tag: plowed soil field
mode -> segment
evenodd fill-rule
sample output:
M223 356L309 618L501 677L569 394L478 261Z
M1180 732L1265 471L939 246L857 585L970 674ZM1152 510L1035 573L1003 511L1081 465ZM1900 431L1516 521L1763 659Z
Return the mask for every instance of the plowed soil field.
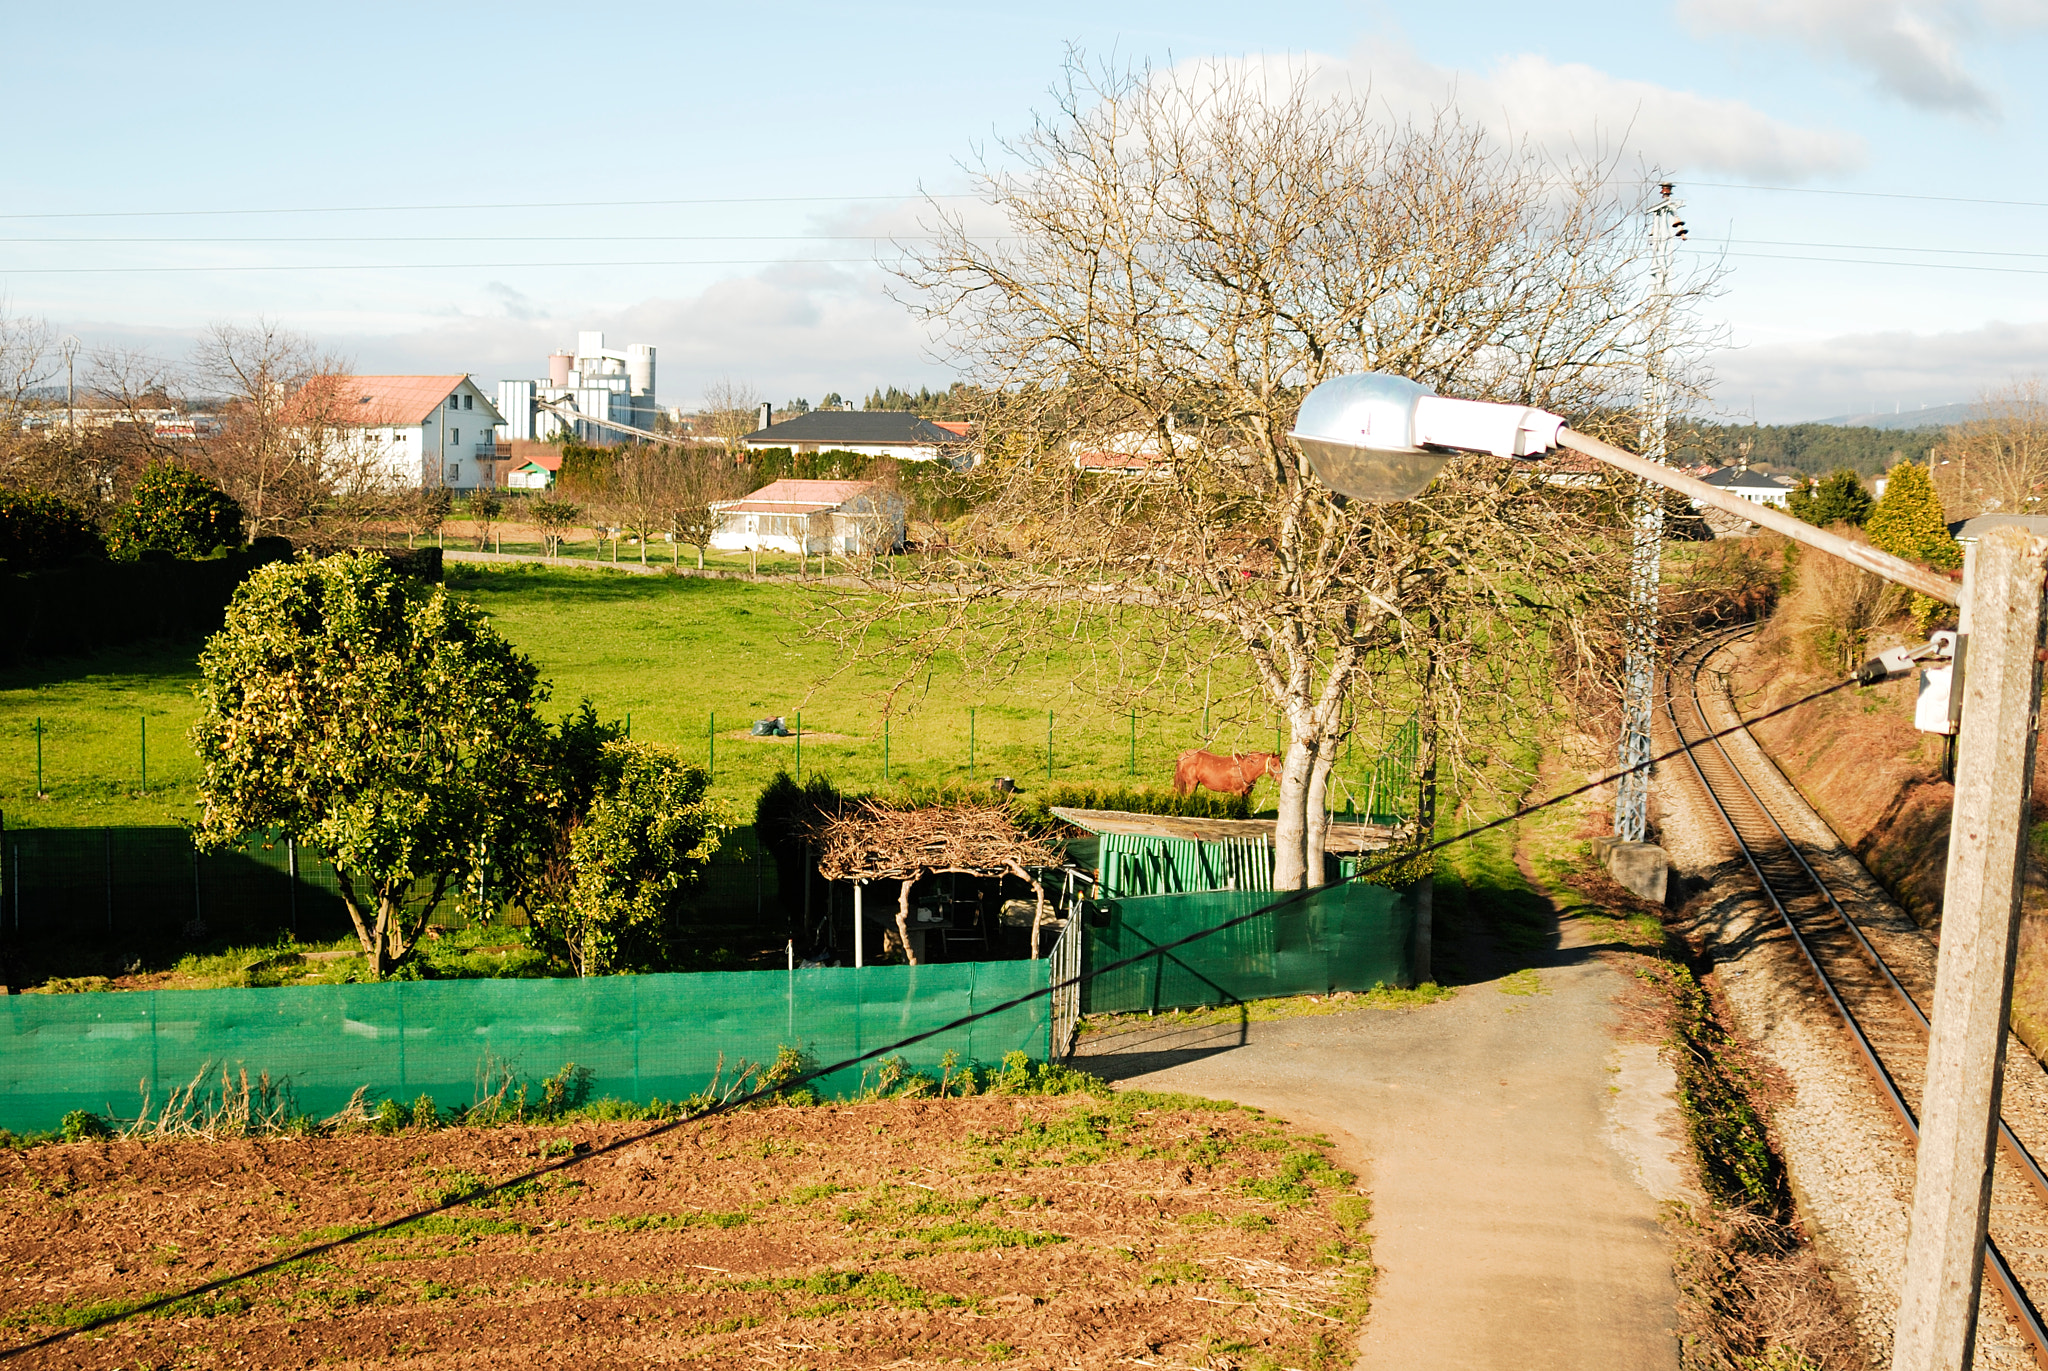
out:
M907 1100L755 1109L676 1129L488 1198L355 1241L214 1293L31 1349L28 1344L101 1315L285 1256L561 1157L643 1132L647 1124L582 1124L236 1140L78 1143L0 1153L0 1341L18 1367L415 1366L926 1366L1005 1362L1017 1366L1309 1367L1349 1363L1370 1282L1364 1198L1327 1157L1328 1144L1257 1112L1181 1096L1126 1094Z

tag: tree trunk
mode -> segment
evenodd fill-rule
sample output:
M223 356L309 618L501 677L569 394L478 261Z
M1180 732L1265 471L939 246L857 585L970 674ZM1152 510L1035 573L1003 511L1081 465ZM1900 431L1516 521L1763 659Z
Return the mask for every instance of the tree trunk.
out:
M1278 892L1303 888L1307 877L1308 805L1310 778L1317 750L1298 735L1287 743L1277 805L1274 856L1273 889Z
M1304 844L1307 886L1318 886L1326 883L1325 866L1325 848L1329 826L1328 803L1328 786L1336 753L1336 738L1327 734L1320 741L1315 754L1306 793L1306 840Z
M909 911L910 899L914 878L905 878L900 883L899 899L896 920L897 927L907 961L913 966L919 963L911 941L909 922Z

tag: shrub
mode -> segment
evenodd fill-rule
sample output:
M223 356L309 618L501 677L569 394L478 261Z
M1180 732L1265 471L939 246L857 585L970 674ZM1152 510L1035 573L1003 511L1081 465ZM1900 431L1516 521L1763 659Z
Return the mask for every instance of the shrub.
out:
M109 553L119 560L135 560L150 550L188 559L205 556L216 549L239 547L243 540L241 507L218 486L200 475L163 460L151 463L132 490L129 502L116 513L106 537Z
M1854 470L1838 468L1822 478L1805 480L1788 495L1788 510L1796 517L1810 524L1826 528L1838 523L1863 525L1876 505Z
M0 571L17 572L34 570L102 555L102 546L83 510L55 495L0 489Z

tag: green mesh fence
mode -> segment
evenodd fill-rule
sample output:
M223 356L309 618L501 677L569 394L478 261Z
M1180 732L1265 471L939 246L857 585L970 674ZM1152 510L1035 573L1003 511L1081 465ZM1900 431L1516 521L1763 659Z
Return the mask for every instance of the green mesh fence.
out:
M1086 981L1082 988L1083 1013L1124 1012L1225 1004L1258 998L1413 985L1414 902L1410 892L1357 883L1323 888L1296 904L1163 955ZM1252 911L1275 898L1266 891L1223 891L1113 898L1102 903L1084 946L1083 971L1090 971Z
M348 927L333 869L315 852L275 834L256 834L225 852L198 854L187 830L175 827L0 829L0 935L30 939L110 934L116 937L193 927L266 938L279 931L337 932Z
M1048 984L1046 961L605 977L582 980L470 980L258 989L10 996L0 1000L0 1127L21 1131L52 1129L69 1110L83 1109L131 1119L204 1071L216 1078L222 1066L287 1084L299 1109L320 1117L342 1108L357 1088L409 1102L424 1094L444 1108L477 1102L487 1071L536 1081L572 1062L591 1071L591 1096L643 1102L684 1098L707 1087L722 1066L729 1081L740 1062L769 1064L785 1044L824 1065L932 1028ZM1042 998L902 1051L911 1066L935 1068L949 1050L963 1062L990 1063L1017 1049L1043 1061L1050 1053L1049 1001ZM819 1083L827 1096L860 1089L858 1070Z

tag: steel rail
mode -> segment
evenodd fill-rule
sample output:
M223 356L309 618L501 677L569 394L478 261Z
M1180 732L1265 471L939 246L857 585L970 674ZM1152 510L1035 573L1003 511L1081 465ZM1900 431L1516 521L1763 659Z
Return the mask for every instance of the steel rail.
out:
M1707 775L1678 716L1673 687L1675 670L1666 670L1666 712L1678 742L1686 745L1686 757L1705 794L1716 809L1761 888L1849 1031L1867 1068L1916 1148L1920 1134L1917 1118L1853 1012L1849 1009L1813 947L1783 901ZM1806 862L1746 778L1706 717L1699 693L1699 676L1708 657L1734 639L1754 630L1740 625L1697 646L1687 683L1699 725L1732 774L1741 782L1755 807L1771 824L1806 871L1903 997L1911 1002L1891 973ZM2028 1340L2037 1363L2048 1368L2048 1328L1993 1239L1986 1234L1984 1268ZM1912 1008L1924 1027L1926 1022L1915 1004ZM2000 1119L2001 1135L2011 1136ZM2014 1138L2011 1145L2026 1155ZM2028 1166L2034 1176L2040 1168Z
M1715 744L1759 812L1765 818L1818 893L1824 899L1845 929L1852 935L1872 967L1880 973L1898 999L1925 1032L1931 1032L1931 1022L1913 995L1908 991L1856 921L1845 911L1835 894L1811 864L1727 750L1725 737L1716 737ZM2048 1174L2001 1117L1999 1121L2000 1141L2010 1159L2020 1168L2044 1203L2048 1203ZM1703 649L1693 676L1693 698L1703 726L1715 733L1699 706L1697 676L1714 652L1753 629L1744 627L1724 633ZM1759 743L1756 751L1790 788L1797 790ZM1741 732L1757 743L1745 726ZM1741 721L1739 709L1734 711L1739 725Z

